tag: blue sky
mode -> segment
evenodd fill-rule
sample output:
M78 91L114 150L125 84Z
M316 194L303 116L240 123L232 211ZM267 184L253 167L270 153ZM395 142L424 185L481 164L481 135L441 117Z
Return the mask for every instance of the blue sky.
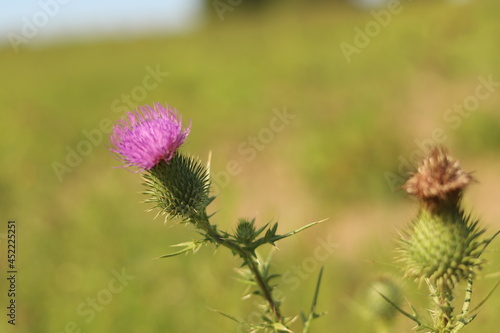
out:
M57 0L0 0L0 43L9 42L8 36L14 34L25 37L24 31L31 31L26 27L33 23L37 32L29 40L45 41L59 37L70 37L81 36L90 37L106 35L125 36L134 35L156 31L172 31L186 28L194 25L201 14L201 0Z

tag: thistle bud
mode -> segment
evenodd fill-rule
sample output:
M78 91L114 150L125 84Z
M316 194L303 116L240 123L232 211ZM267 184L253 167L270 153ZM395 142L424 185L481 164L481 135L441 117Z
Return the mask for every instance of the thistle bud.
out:
M247 244L251 243L254 239L256 235L256 230L254 224L255 222L255 218L250 221L246 219L242 218L241 218L237 226L235 235L237 240L242 244Z
M145 182L144 185L149 189L144 193L151 196L146 202L154 203L156 207L160 209L162 214L166 214L169 217L179 217L186 221L193 222L197 221L196 217L205 213L205 209L211 201L209 194L210 183L208 170L196 159L182 155L177 151L169 161L162 161L149 170L144 175Z
M396 306L400 307L403 300L402 291L400 287L392 278L383 276L379 278L372 283L366 293L363 305L367 312L368 319L377 319L387 323L392 321L398 313ZM390 300L393 304L390 303L386 300Z
M406 276L418 279L428 278L433 284L445 289L451 289L459 281L466 278L481 268L482 260L478 258L485 244L477 238L485 231L478 229L477 221L473 221L461 212L448 211L443 214L433 214L423 208L406 233L402 241L402 253L406 268Z

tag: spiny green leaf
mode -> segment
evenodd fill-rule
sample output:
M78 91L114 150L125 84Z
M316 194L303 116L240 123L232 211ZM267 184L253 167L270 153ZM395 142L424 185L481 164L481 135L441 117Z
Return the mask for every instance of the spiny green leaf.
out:
M192 251L193 251L194 254L201 246L204 242L204 240L201 241L197 241L185 242L173 245L170 246L173 247L184 247L184 249L178 251L173 253L168 254L155 258L156 259L166 258L175 256Z
M417 325L417 330L422 329L429 329L433 331L435 330L429 325L424 323L420 318L415 308L410 304L410 308L412 309L413 315L407 312L402 309L396 304L391 300L383 294L375 290L375 291L389 303L398 311L402 314L415 322L418 326Z
M273 327L275 331L280 332L293 332L281 323L273 323L272 327Z
M324 314L325 313L315 313L316 309L317 301L319 295L319 291L321 283L323 272L323 267L321 267L316 284L316 285L311 306L310 310L308 315L306 317L302 312L301 315L302 319L304 323L304 333L308 333L312 320L317 318Z
M282 235L278 235L271 241L277 241L291 236L307 229L313 226L328 220L329 219L324 219L322 220L313 222L306 225L300 228L286 234ZM276 226L277 228L277 223Z
M270 281L271 280L277 278L279 278L283 275L281 274L272 274L268 276L266 274L266 282L269 283Z
M322 278L324 267L322 266L318 275L318 277L314 294L310 312L313 313L314 313L316 308L318 296L319 296L319 292Z
M287 233L283 235L275 235L278 227L278 223L275 223L271 228L267 230L265 236L258 239L253 242L248 248L255 249L264 244L268 243L274 246L276 241L286 238L305 230L313 226L328 220L327 218L322 220L313 222L291 232Z
M208 307L210 310L228 318L242 325L247 326L247 324L241 320L240 320L233 316L216 309L210 308Z
M268 227L269 223L266 224L260 228L256 230L254 234L256 238L263 230L264 230Z

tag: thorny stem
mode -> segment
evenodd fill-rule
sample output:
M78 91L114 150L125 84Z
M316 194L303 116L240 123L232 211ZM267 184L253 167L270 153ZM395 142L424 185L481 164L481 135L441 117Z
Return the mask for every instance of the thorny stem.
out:
M439 302L438 307L438 311L440 311L440 313L438 319L439 321L437 327L443 328L443 329L447 327L452 317L453 308L451 304L453 297L452 295L451 297L451 291L447 290L443 291L441 291L438 297Z
M426 279L430 292L433 298L436 305L436 309L434 315L434 327L437 332L441 333L450 332L450 328L453 324L453 309L452 303L454 298L452 289L445 285L441 285L435 286L430 280Z
M216 228L212 227L208 220L206 213L201 216L201 221L197 219L197 225L203 228L212 241L229 249L233 252L238 254L248 266L254 277L264 297L268 303L272 313L278 322L283 324L282 317L278 306L272 296L271 291L264 279L259 269L258 264L251 254L236 243L221 236Z
M258 267L258 263L256 261L251 255L242 250L244 257L240 254L245 262L247 263L256 280L256 281L264 296L269 305L272 312L278 322L282 323L282 317L278 306L271 295L271 291L269 287L264 280L262 276Z

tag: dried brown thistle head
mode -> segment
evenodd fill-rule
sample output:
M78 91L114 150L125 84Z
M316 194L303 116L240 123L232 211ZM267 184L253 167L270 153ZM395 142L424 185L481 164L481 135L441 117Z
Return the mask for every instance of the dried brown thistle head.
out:
M428 208L432 210L438 206L456 206L459 202L465 188L471 183L475 181L470 172L464 171L460 166L459 162L451 157L445 147L435 147L428 156L423 159L417 167L417 171L411 174L411 176L402 187L408 194L416 197Z

